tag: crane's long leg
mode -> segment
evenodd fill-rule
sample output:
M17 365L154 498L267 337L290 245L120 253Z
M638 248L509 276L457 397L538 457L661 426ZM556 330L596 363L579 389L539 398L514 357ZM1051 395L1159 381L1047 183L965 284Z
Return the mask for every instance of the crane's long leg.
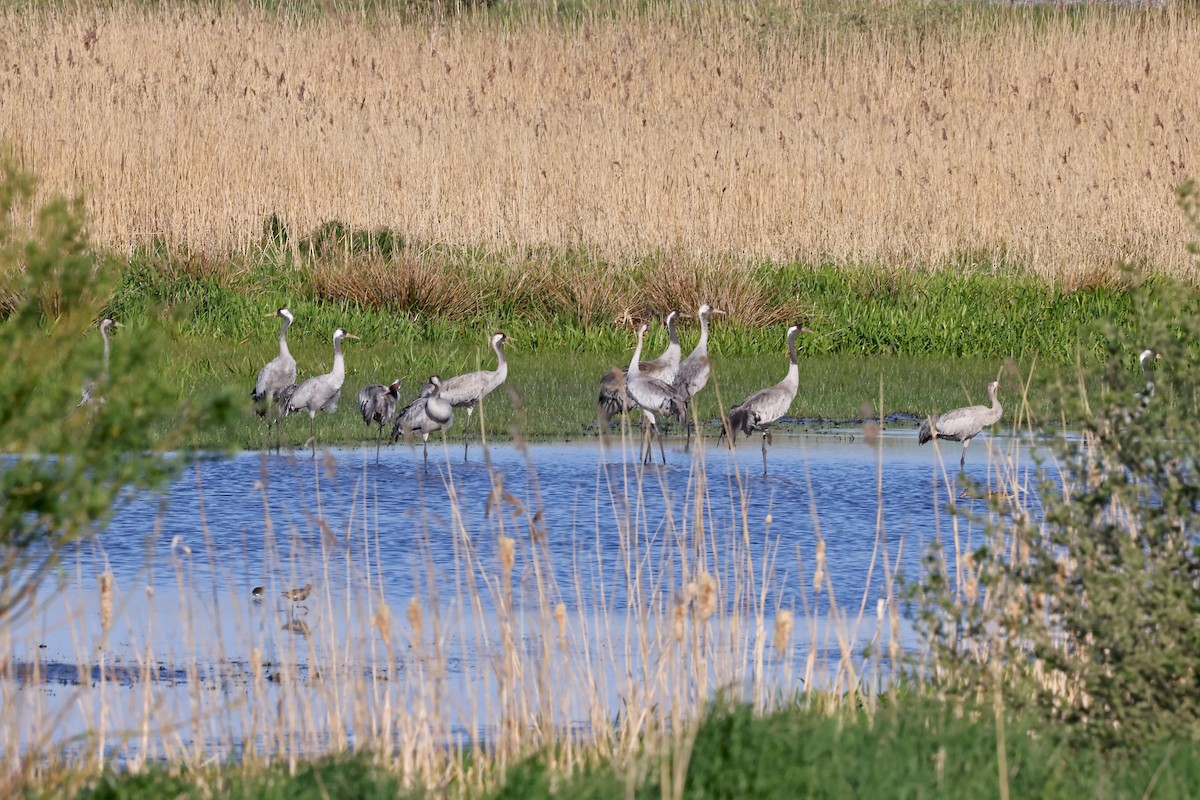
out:
M768 474L767 469L767 456L768 432L764 429L762 439L762 451L764 470L763 474L765 478Z
M424 470L427 474L428 468L428 448L427 444L428 440L428 433L423 434L423 448L424 466Z
M965 470L965 456L966 452L970 439L968 438L963 440L963 442L960 460L960 472Z
M377 429L377 454L376 463L378 464L380 460L380 455L382 436L383 426L384 425L380 424Z
M665 454L662 439L662 435L661 431L656 424L652 424L651 429L656 436L659 444L661 460L664 465L666 464Z
M311 435L310 440L312 443L312 457L315 461L315 447L316 443L315 432L315 414L310 414L310 433Z
M469 436L471 428L471 418L473 414L474 407L469 405L467 409L468 419L464 429L464 463L468 460Z

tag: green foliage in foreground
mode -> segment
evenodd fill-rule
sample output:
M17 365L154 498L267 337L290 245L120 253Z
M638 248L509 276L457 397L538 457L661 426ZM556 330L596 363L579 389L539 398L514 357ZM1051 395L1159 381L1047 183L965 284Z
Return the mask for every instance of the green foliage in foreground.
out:
M485 796L496 800L554 798L671 797L681 787L683 798L900 797L980 798L997 796L1001 777L996 718L991 708L963 707L912 695L884 703L872 717L861 711L842 710L831 714L796 707L758 718L745 706L715 710L699 729L691 746L667 745L676 755L638 760L633 766L602 765L567 779L551 773L544 758L533 757L507 770L500 788ZM1009 712L1005 721L1003 743L1007 767L1006 783L1011 797L1072 798L1189 798L1200 783L1200 746L1195 740L1178 737L1149 742L1135 754L1114 757L1098 747L1065 745L1059 728L1042 726ZM92 800L219 796L232 798L417 797L399 792L397 777L375 766L365 757L327 760L303 766L290 778L282 767L263 772L236 768L195 775L173 774L159 768L142 775L108 774L78 796ZM683 787L671 784L675 773L683 780Z

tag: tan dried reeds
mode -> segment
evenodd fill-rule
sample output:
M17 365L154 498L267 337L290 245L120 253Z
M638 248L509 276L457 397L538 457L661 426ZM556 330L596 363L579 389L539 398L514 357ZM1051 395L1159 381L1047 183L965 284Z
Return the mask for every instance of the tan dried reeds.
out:
M421 21L383 11L367 18L334 12L305 21L235 3L214 14L202 6L163 4L10 7L0 15L5 58L0 70L0 137L50 193L86 192L93 235L100 243L122 248L160 238L173 247L212 254L250 251L262 242L264 220L277 217L296 238L335 218L359 229L389 228L414 241L589 252L615 264L657 253L689 282L657 288L665 305L687 307L701 297L728 309L756 301L753 287L706 285L705 269L734 275L742 258L1002 268L1014 262L1070 284L1108 281L1120 260L1191 277L1186 231L1172 192L1200 160L1194 99L1200 95L1200 20L1186 9L1073 11L1068 14L966 9L937 18L875 10L863 25L805 7L717 4L620 12L571 26L533 19L501 25L483 18ZM582 305L602 305L605 299L581 290Z

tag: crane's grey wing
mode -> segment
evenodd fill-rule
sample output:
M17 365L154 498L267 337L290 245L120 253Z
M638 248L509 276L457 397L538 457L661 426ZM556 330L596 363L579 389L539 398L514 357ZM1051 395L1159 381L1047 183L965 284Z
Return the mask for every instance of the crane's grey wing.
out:
M337 411L341 393L340 387L330 393L320 407L328 413L333 413Z
M387 393L387 388L377 384L362 387L358 393L358 398L360 413L365 421L371 421L382 409L381 403L383 396Z
M296 366L294 360L286 360L279 356L266 364L259 372L252 395L253 399L258 402L264 401L269 395L277 393L283 388L294 383L296 375Z
M982 422L989 409L984 406L970 406L949 411L934 418L933 427L939 438L959 439L976 435L982 430Z
M918 443L922 445L929 442L933 437L933 429L937 424L937 419L936 415L932 415L924 419L918 431Z
M291 413L291 402L295 394L299 387L294 383L281 388L278 393L278 404L283 409L285 414Z
M710 362L707 356L699 356L695 358L689 356L680 367L674 383L675 387L685 394L689 400L705 387L708 381L710 373Z
M607 425L614 416L628 411L637 406L629 395L627 389L627 374L625 370L618 368L612 368L605 373L601 380L598 401L602 425Z
M472 405L479 401L484 394L489 374L481 370L452 377L442 382L439 394L444 400L454 406Z

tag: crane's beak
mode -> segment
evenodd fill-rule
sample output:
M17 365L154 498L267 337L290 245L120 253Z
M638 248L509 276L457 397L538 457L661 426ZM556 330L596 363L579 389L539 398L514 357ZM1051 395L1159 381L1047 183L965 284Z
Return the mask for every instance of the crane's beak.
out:
M264 315L264 318L276 317L280 316L279 312L278 311L274 311L268 313Z
M726 315L727 312L717 309L712 309L711 311L710 309L710 314L715 315Z
M347 333L343 335L343 339L361 340L359 339L361 338L357 336L352 334Z

